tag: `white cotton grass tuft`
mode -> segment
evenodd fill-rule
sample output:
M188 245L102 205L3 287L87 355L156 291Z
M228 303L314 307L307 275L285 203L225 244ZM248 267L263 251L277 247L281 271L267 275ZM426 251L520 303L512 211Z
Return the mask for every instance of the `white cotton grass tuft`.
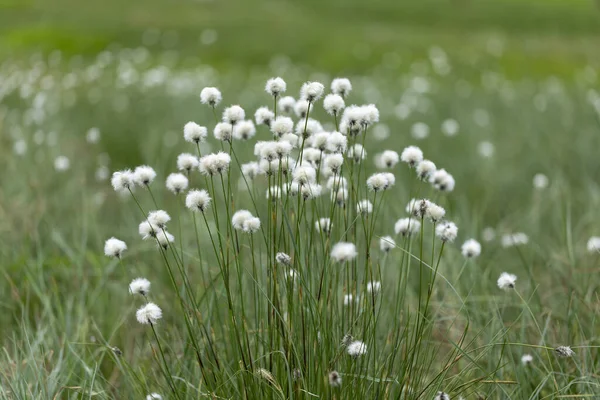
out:
M243 230L244 224L248 219L253 218L253 216L251 212L247 210L239 210L234 213L234 214L232 218L232 226L237 230Z
M401 161L408 164L411 169L416 166L423 161L423 154L422 150L418 147L414 146L407 146L402 152L400 156Z
M193 170L198 168L199 164L198 158L194 155L189 153L180 153L177 158L177 168L181 171L185 171L189 173Z
M260 228L261 226L261 222L259 218L254 216L244 221L242 228L243 233L253 233L257 232Z
M278 104L278 109L282 112L288 114L292 113L294 111L295 103L296 105L296 100L291 96L284 96L279 99Z
M376 173L372 175L367 179L367 188L371 191L377 192L389 189L395 182L395 178L393 174L389 173Z
M229 167L231 161L231 157L227 153L220 151L220 152L207 155L200 158L199 163L199 168L200 172L204 175L208 175L212 176L217 174L221 174L227 171Z
M138 231L143 240L146 240L150 238L154 238L157 236L158 232L158 228L154 226L151 224L146 220L147 221L144 221L139 224Z
M207 128L199 125L197 123L189 121L191 122L186 123L184 127L184 139L188 142L197 144L205 141L207 137L208 133Z
M216 124L213 133L216 140L230 142L232 139L234 126L230 123L225 122L221 122Z
M381 290L381 282L377 281L370 281L372 282L368 282L366 286L367 293L371 295L377 295Z
M333 153L342 153L346 151L347 147L347 137L339 132L335 131L331 132L327 139L327 150Z
M217 88L213 87L206 87L201 90L200 96L201 102L208 105L212 107L216 107L220 103L222 99L222 94Z
M111 183L115 191L119 193L125 192L133 190L135 181L134 177L134 173L129 169L125 170L119 171L114 172L111 178Z
M359 144L354 144L353 146L347 149L346 156L350 159L357 163L363 160L367 157L367 153L363 146Z
M288 117L284 116L279 116L270 124L271 131L275 137L280 138L285 135L293 133L294 123L292 119Z
M339 175L341 171L341 168L343 164L344 158L342 154L337 153L335 154L327 154L323 161L323 167L321 170L323 174L327 176L332 175Z
M427 160L424 160L417 164L416 171L418 179L422 180L423 181L429 181L430 177L435 173L437 169L435 164L431 161Z
M309 103L313 103L321 98L323 94L324 88L323 84L316 82L310 82L310 81L303 84L301 88L300 94L300 98L309 102Z
M311 166L306 165L302 165L296 167L293 172L292 177L294 182L301 186L316 182L316 170Z
M436 397L435 395L434 400L450 400L450 396L446 393L442 391L438 391L436 394Z
M145 278L134 278L129 285L129 293L132 294L138 294L143 296L147 296L150 291L151 284L149 280Z
M168 232L164 230L163 230L156 232L156 240L159 246L163 248L163 249L167 249L170 243L173 243L175 239L173 235Z
M587 251L590 253L600 253L600 237L593 236L592 235L587 242Z
M210 206L211 198L209 194L206 190L190 190L186 197L185 203L187 208L194 212L205 212L208 208Z
M309 106L309 102L308 101L304 99L299 99L301 100L296 101L294 105L294 112L298 118L303 119L305 119L307 115Z
M141 324L152 324L152 325L156 324L158 320L162 319L162 311L160 307L153 303L148 303L143 306L137 310L136 315L137 321Z
M359 299L357 295L356 298L351 294L345 294L343 298L343 302L345 306L349 306L353 303L356 303L356 305L359 301Z
M278 252L276 255L276 261L281 264L286 266L290 266L291 264L291 257L286 253L282 252Z
M452 175L451 175L444 169L439 169L432 173L430 177L430 182L433 186L436 189L443 192L450 192L454 190L455 185L455 181Z
M246 179L251 180L255 179L260 173L261 172L260 168L259 163L255 162L248 162L250 163L243 164L241 165L241 169L242 173Z
M107 239L105 243L104 250L104 254L109 257L119 258L120 259L124 251L127 250L127 246L125 242L114 237L110 237L112 238Z
M458 227L452 222L446 221L436 226L436 236L444 242L453 242L456 238L458 231Z
M516 283L517 277L516 275L505 272L503 272L498 279L497 282L498 287L503 290L507 290L514 289Z
M465 241L462 246L461 249L462 255L466 258L474 258L478 257L481 253L481 245L477 240L473 239L468 239L470 240Z
M177 195L185 191L188 187L189 183L188 178L184 175L180 173L172 173L167 177L166 182L166 186L168 190Z
M285 92L287 87L286 83L283 79L279 77L274 77L276 78L272 78L267 81L265 87L265 91L269 94L276 97L279 96Z
M324 98L323 105L324 109L329 115L336 116L340 115L341 111L344 109L345 105L344 99L340 95L336 94L329 94Z
M352 90L352 85L349 79L345 78L334 78L331 84L331 89L332 93L339 95L343 98L346 98Z
M345 242L338 242L332 247L330 255L332 259L336 262L342 263L350 261L357 257L358 253L357 252L356 247L353 243Z
M149 186L153 182L157 175L154 169L149 166L144 165L136 167L133 174L135 183L136 183L140 186Z
M256 132L256 129L253 122L249 120L244 120L236 124L233 129L233 138L237 140L247 140L255 136Z
M429 220L434 223L436 223L442 220L445 215L445 209L438 205L430 201L426 200L427 204L425 213L425 217Z
M522 232L518 232L516 233L511 233L502 235L501 239L501 243L502 247L507 248L511 247L524 245L528 244L529 240L528 235Z
M521 361L522 365L526 366L533 362L533 356L530 354L525 354L521 357Z
M400 159L398 153L392 150L386 150L380 154L376 155L375 159L376 167L382 169L388 168L392 168L396 166Z
M317 231L322 232L328 234L330 233L333 225L330 219L331 218L321 218L316 221L315 222L315 227Z
M373 204L367 199L365 199L358 202L356 208L358 214L369 214L373 212Z
M397 235L408 236L419 233L421 228L421 222L413 218L402 218L397 221L394 226L394 230Z
M159 394L155 392L150 394L149 393L146 397L146 400L163 400L163 397Z
M70 161L68 157L64 156L60 156L56 157L54 161L54 166L55 170L59 172L63 172L69 169L70 167Z
M391 250L396 247L396 243L392 237L388 236L385 236L380 238L380 250L387 253Z
M342 383L342 378L340 374L336 371L331 371L328 375L328 379L330 387L340 387Z
M256 110L256 111L254 115L256 124L259 125L263 125L270 126L273 121L275 117L275 115L273 111L266 107L261 107Z
M237 105L233 105L226 108L223 112L222 121L229 124L234 125L238 122L244 120L245 116L245 111L241 106Z
M547 176L541 173L537 173L533 178L533 187L538 190L542 190L548 187L549 183L549 180Z
M489 227L485 227L482 231L482 237L483 241L488 242L489 242L493 241L496 237L496 233L495 228L487 226Z
M560 357L571 357L576 353L568 346L559 346L554 349L555 354Z
M347 349L347 352L351 357L356 358L367 353L367 348L366 344L361 341L354 341L348 345L346 351Z
M147 220L152 226L156 226L159 229L165 229L167 223L172 219L167 212L163 210L157 210L149 212Z

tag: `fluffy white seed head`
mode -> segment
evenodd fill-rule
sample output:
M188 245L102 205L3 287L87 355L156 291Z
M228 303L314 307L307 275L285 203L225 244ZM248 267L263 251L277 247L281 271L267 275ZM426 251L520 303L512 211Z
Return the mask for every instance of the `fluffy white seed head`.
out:
M489 242L493 241L496 237L496 232L494 228L490 227L485 227L482 231L482 239L487 242Z
M318 121L311 118L306 119L308 120L303 120L299 121L296 125L295 133L303 138L307 138L312 135L323 131L323 127Z
M137 320L141 324L156 324L158 320L162 318L162 311L159 306L153 303L148 303L143 306L137 310L136 315Z
M148 221L144 221L139 224L138 231L140 235L141 235L143 240L146 240L150 238L155 238L157 235L159 231L158 227L151 225Z
M426 207L425 217L431 221L432 222L436 223L442 220L445 215L445 209L438 205L429 201L428 200L427 209Z
M199 166L200 172L205 175L209 175L212 176L216 174L221 174L227 171L229 167L231 161L231 157L227 153L223 152L219 152L203 156L199 161L200 165Z
M353 243L345 242L338 242L332 247L330 256L334 261L339 262L345 262L353 260L358 255L356 247Z
M166 186L168 190L175 194L179 194L185 191L188 187L189 183L188 178L184 175L180 173L172 173L167 177L166 182Z
M184 139L189 142L193 143L197 143L204 142L207 137L207 128L199 125L194 122L188 122L184 127Z
M302 119L306 118L307 112L308 114L309 103L308 101L304 99L299 99L301 100L296 101L294 105L294 112L298 118Z
M301 186L316 182L316 170L311 166L306 165L302 165L296 167L293 172L292 177L293 175L293 182L294 182Z
M352 85L349 79L345 78L336 78L332 81L331 86L331 91L335 94L339 95L344 98L348 96L352 89Z
M283 252L278 252L276 255L276 261L281 264L286 266L290 266L291 264L291 257L287 254Z
M379 154L376 158L376 163L378 168L393 168L399 161L399 156L397 152L392 150L387 150Z
M342 153L346 151L347 147L347 137L340 132L334 131L329 134L327 142L327 150L333 153Z
M326 112L331 115L334 116L340 115L341 111L344 109L345 105L344 99L340 95L336 94L329 94L324 98L323 105Z
M303 151L303 156L302 161L304 162L308 162L312 167L316 168L320 165L323 154L320 150L315 148L309 147L305 147Z
M199 164L198 158L194 155L189 153L183 153L178 155L177 162L177 168L181 171L185 171L190 172L194 169L198 168Z
M432 161L426 160L424 160L417 164L416 171L418 179L422 180L423 181L428 181L431 177L436 171L436 166Z
M359 144L354 144L353 146L347 149L347 154L346 152L347 157L357 163L366 158L367 154L367 153L363 146Z
M501 243L502 247L506 248L516 246L526 245L529 241L528 235L522 232L515 233L511 233L502 235L501 239Z
M350 343L347 348L347 353L351 356L355 358L360 356L366 354L367 350L367 348L366 344L360 341L355 341L351 343Z
M273 121L275 117L274 112L270 110L266 107L261 107L256 110L254 117L255 115L255 121L257 125L261 125L263 124L267 126L270 126Z
M571 357L575 354L571 347L567 346L559 346L554 349L554 350L557 356L562 357Z
M343 155L339 153L334 154L327 154L324 159L323 163L323 167L322 171L324 175L328 176L329 175L340 175L344 159Z
M274 96L279 96L285 92L287 87L286 83L282 78L278 77L274 78L272 78L268 80L265 87L265 91L271 95Z
M147 186L151 184L156 177L156 173L152 167L144 165L145 166L140 166L136 167L133 174L135 182L140 186Z
M213 87L206 87L201 90L200 97L202 103L214 107L218 105L221 102L222 98L221 92L217 88Z
M533 362L533 356L530 354L524 354L521 358L521 362L524 366L528 365Z
M121 258L124 251L127 250L127 246L125 242L112 237L105 241L104 254L109 257Z
M311 183L300 186L300 192L304 200L314 199L315 198L319 197L322 193L322 186L318 184L314 183Z
M229 124L234 125L245 118L245 112L243 108L238 105L232 105L223 111L222 121Z
M271 200L274 201L282 197L282 191L279 186L272 186L267 189L266 194L266 198Z
M413 146L407 146L402 152L400 157L402 161L406 163L412 168L416 166L423 161L423 153L419 147Z
M242 164L241 169L242 173L248 180L252 180L257 176L259 175L261 170L259 164L256 162L248 162L250 163Z
M156 238L158 245L165 249L167 249L170 243L174 242L175 239L173 235L166 231L162 230L157 232L156 237Z
M342 378L340 374L336 371L331 371L328 375L329 385L332 387L340 387L342 383Z
M380 238L380 247L381 251L386 252L388 252L394 248L395 248L396 244L393 238L389 236L385 236Z
M332 227L332 223L330 219L331 218L321 218L315 222L315 227L317 231L322 232L328 234L331 232Z
M394 226L394 230L397 235L408 236L419 233L421 228L421 222L413 218L402 218L397 221Z
M587 251L590 253L599 253L600 251L600 237L597 237L593 236L592 238L591 236L587 242Z
M434 188L440 191L445 192L450 192L454 190L455 185L455 181L453 177L444 169L440 169L431 174L430 181Z
M379 112L378 108L373 104L368 104L370 105L363 106L363 109L364 115L362 120L361 123L364 127L369 126L375 123L379 122L380 115Z
M367 188L371 191L377 192L381 191L386 190L391 186L389 177L382 173L376 173L372 175L367 179Z
M151 285L150 281L148 279L144 278L137 278L132 280L132 281L129 285L129 293L132 294L139 294L143 296L145 296L149 293Z
M440 391L439 390L434 398L434 400L450 400L450 396L447 393Z
M300 98L307 101L312 103L318 100L322 97L324 89L323 83L315 82L305 82L301 88L300 94Z
M365 199L358 202L356 207L357 211L357 213L362 214L368 214L372 213L373 209L373 205L369 200Z
M477 241L474 239L470 239L466 241L462 245L461 249L462 255L466 258L474 258L478 257L481 253L481 244Z
M204 212L210 206L211 198L209 194L206 190L190 190L187 195L185 200L187 208L194 212Z
M253 137L256 133L256 129L253 122L249 120L241 121L234 126L233 133L233 138L237 140L247 140Z
M167 224L171 219L170 215L165 211L163 210L155 210L157 211L152 211L148 214L148 218L147 219L150 224L159 228L160 229L165 229Z
M289 114L293 112L296 102L294 98L290 96L284 96L286 97L281 97L279 101L278 102L278 107L281 112Z
M516 275L507 273L508 272L503 272L500 276L497 281L497 284L500 289L507 290L512 289L514 288L516 283L517 277Z
M350 305L354 302L354 303L358 303L359 299L357 295L355 300L354 297L352 294L346 294L348 295L344 295L343 302L345 306L349 306Z
M253 218L253 216L250 211L246 210L240 210L236 212L235 212L232 218L232 226L237 230L243 230L244 226L244 223L251 218Z
M246 233L253 233L257 232L260 228L261 224L260 219L257 217L250 217L244 221L242 227L242 231Z
M163 400L163 397L159 394L155 392L155 393L148 394L146 397L146 400Z
M232 124L224 122L223 122L216 124L216 125L214 129L213 134L216 139L220 141L231 141L233 134L233 128Z
M341 187L336 190L337 189L333 189L331 193L331 197L332 201L333 201L340 206L343 206L348 198L348 190Z
M458 231L457 226L452 222L446 221L436 226L436 236L444 242L453 242L456 238Z
M368 282L366 287L367 293L371 295L375 295L379 293L381 289L381 282L377 281L370 281L372 282Z
M283 135L293 133L294 124L292 119L288 117L283 116L279 116L270 124L271 131L275 137L281 138Z
M134 186L135 179L134 174L130 169L114 172L111 179L111 183L115 191L119 193L128 191L133 190Z
M308 144L313 148L317 149L321 151L325 151L327 149L327 145L329 134L330 136L329 132L318 132L311 136L308 140Z

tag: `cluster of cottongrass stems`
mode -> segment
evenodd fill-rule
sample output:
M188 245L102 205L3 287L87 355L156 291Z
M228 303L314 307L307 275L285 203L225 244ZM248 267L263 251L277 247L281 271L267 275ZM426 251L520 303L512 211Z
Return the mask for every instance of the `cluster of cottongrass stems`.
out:
M154 241L169 278L180 311L162 322L162 308L150 301L150 280L135 278L128 289L145 301L136 314L139 323L149 325L152 353L165 379L155 386L175 399L204 397L225 398L371 398L403 396L449 398L440 385L453 364L448 362L442 371L431 371L436 352L427 348L432 329L430 307L435 280L445 246L457 237L457 226L445 219L445 209L429 200L418 198L422 190L442 196L455 189L453 176L424 158L420 149L410 145L399 154L391 149L378 155L377 165L389 171L368 175L365 161L370 127L380 119L376 105L345 106L352 87L349 79L335 79L323 103L336 132L326 132L311 116L325 89L318 81L303 84L299 100L283 95L287 85L280 77L268 80L265 90L272 96L273 108L261 107L255 113L255 122L245 119L245 111L237 104L219 111L222 96L217 88L205 88L199 96L215 117L212 129L221 151L202 155L200 143L208 139L209 128L191 122L185 125L184 136L193 150L178 157L178 172L167 176L166 187L180 199L174 212L179 228L175 237L166 229L172 217L157 204L153 182L157 175L149 165L113 173L113 189L134 199L140 214L139 232L145 240ZM386 192L395 185L393 170L399 163L415 170L415 179L404 183L413 195L406 209L408 215L395 223L393 237L377 231L383 226L378 218L386 204ZM106 242L105 253L123 262L126 243L112 237ZM160 332L181 320L185 334L182 343L172 343ZM388 266L398 272L396 282L382 282L388 254L393 250L401 253ZM247 154L248 140L257 135L265 136L254 145L255 161L242 163L239 156ZM472 239L462 247L466 258L477 257L482 247ZM500 288L513 289L516 277L508 274L497 281ZM392 304L394 320L380 320L384 295L386 307ZM409 297L409 274L418 274L415 296ZM184 243L195 243L195 252L184 250ZM299 118L295 124L290 117L293 113ZM185 369L192 357L194 367Z

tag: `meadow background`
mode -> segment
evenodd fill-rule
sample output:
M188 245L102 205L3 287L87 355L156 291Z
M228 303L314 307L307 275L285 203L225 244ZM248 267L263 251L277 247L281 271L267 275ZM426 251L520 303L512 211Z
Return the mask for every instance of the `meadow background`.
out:
M200 90L207 85L221 88L225 105L240 104L251 117L256 109L273 101L263 90L267 78L280 75L288 82L288 93L296 98L303 81L318 80L328 87L332 77L349 77L355 87L347 104L376 103L382 116L368 143L367 169L375 171L372 155L389 148L398 152L413 144L456 178L456 188L442 203L459 227L459 238L447 251L439 271L448 279L435 295L436 320L447 321L466 311L474 343L517 343L574 346L575 357L549 360L544 352L512 345L498 346L476 362L481 373L452 371L455 379L436 383L457 396L476 399L599 398L598 324L600 255L586 247L591 236L600 236L600 69L600 2L589 0L392 0L216 1L107 0L103 2L0 0L0 272L0 396L7 399L140 398L151 392L170 394L154 359L148 354L146 329L134 320L136 305L126 288L133 274L147 277L153 281L153 297L168 315L177 307L155 249L140 240L135 229L141 218L134 203L116 196L108 179L113 171L146 163L157 169L157 188L175 168L177 154L189 150L181 135L187 121L213 126L212 112L198 102ZM393 199L382 207L376 235L391 234L410 197L411 170L397 166ZM356 385L347 392L320 392L321 398L396 398L401 392ZM455 281L463 262L459 245L471 237L483 243L482 255ZM105 239L115 235L129 244L124 266L102 254ZM504 271L516 274L521 299L498 290L495 279ZM525 232L530 240L525 246L502 247L502 234ZM177 344L184 329L168 317L164 335ZM458 122L457 135L444 134L443 123L450 118ZM164 189L157 196L167 209L178 204ZM527 352L535 356L531 365L523 366L520 357ZM131 369L124 368L112 348L118 347ZM547 176L547 185L533 185L536 174ZM431 346L444 342L444 334L432 335ZM331 123L318 104L316 118ZM252 145L242 152L246 161L252 159ZM433 398L427 390L408 398ZM92 127L100 132L99 140L89 140ZM415 139L426 124L428 138ZM292 397L265 391L263 397ZM315 396L293 392L299 399Z

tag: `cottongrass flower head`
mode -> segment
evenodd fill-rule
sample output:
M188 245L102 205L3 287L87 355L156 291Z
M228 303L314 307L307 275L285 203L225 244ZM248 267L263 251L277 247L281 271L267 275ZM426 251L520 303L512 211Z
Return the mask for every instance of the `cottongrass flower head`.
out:
M203 212L207 210L210 205L211 199L209 193L205 190L190 190L186 197L185 203L187 208L194 212Z
M333 116L337 116L344 109L345 105L344 99L340 95L336 94L329 94L324 98L323 105L325 111L329 114Z
M587 251L590 253L600 253L600 237L597 237L593 236L592 238L591 236L587 242Z
M249 233L251 234L256 232L260 229L261 223L260 219L257 217L253 217L249 218L243 222L242 231L245 233Z
M342 378L340 374L336 371L331 371L328 375L329 385L332 387L340 387L342 383Z
M137 278L132 280L129 286L129 290L130 294L139 294L143 296L145 296L149 293L151 285L150 281L148 279L144 278Z
M213 87L206 87L201 90L200 97L202 103L214 107L220 103L222 99L222 94L217 88Z
M516 284L517 276L506 272L502 272L500 276L497 281L497 284L499 288L505 290L514 289Z
M162 311L160 307L153 303L148 303L143 306L137 310L136 315L137 320L141 324L152 324L152 325L156 324L158 320L162 318Z
M251 218L253 218L253 216L251 212L247 210L240 210L235 212L232 218L232 226L237 230L243 230L244 228L244 223Z
M392 183L392 179L393 175L388 175L384 173L376 173L372 175L367 179L367 188L371 191L377 192L389 189L394 184L395 180Z
M105 241L104 254L109 257L119 258L120 259L124 251L127 250L127 246L125 242L113 237L110 238Z
M272 78L268 80L265 86L265 91L269 94L276 97L280 95L285 92L287 87L286 83L282 78L278 77L274 78Z
M377 281L370 281L372 282L368 282L366 287L367 293L371 294L372 295L377 295L381 290L381 282Z
M118 171L114 172L111 179L111 183L115 191L119 193L130 191L134 189L135 178L134 173L129 169Z
M518 233L504 234L501 239L501 243L502 247L506 248L515 246L526 245L529 241L528 235L522 232L516 232Z
M243 164L241 165L241 169L242 173L246 179L251 180L255 179L260 173L261 171L259 164L260 163L254 162L248 162L250 163Z
M172 173L167 177L166 182L166 186L168 190L177 195L185 191L188 187L189 183L188 178L184 175L180 173Z
M191 172L194 169L198 168L199 164L198 158L194 155L189 153L180 153L177 158L177 168L181 171Z
M356 207L357 211L357 213L362 214L368 214L372 213L373 209L373 205L369 200L365 199L358 202Z
M335 132L331 132L327 139L327 150L333 153L342 153L346 151L347 147L347 137L337 131L333 131Z
M290 266L291 264L291 257L287 254L283 252L278 252L276 255L276 261L281 264L286 266Z
M270 126L273 121L275 117L275 113L266 107L261 107L256 110L256 111L254 115L256 124L259 125L263 125Z
M163 398L160 394L156 393L151 393L146 396L146 400L162 400Z
M335 261L341 263L353 260L358 255L356 247L353 243L345 242L338 242L332 247L330 257Z
M319 197L322 193L322 186L318 184L314 183L311 183L300 186L300 192L304 200L314 199L315 198ZM292 185L294 184L293 182Z
M418 147L414 146L407 146L402 152L400 157L401 161L408 164L412 168L416 166L423 161L423 154L422 150Z
M216 124L214 129L213 134L216 139L220 141L225 141L229 142L232 140L233 132L234 129L232 124L224 122L221 122Z
M352 294L346 294L348 295L344 295L343 300L344 305L347 306L351 305L354 301L354 303L358 303L359 299L357 295L356 300Z
M423 160L417 165L416 170L417 175L418 179L422 180L423 181L429 181L431 177L436 171L436 165L431 161L427 160Z
M443 192L450 192L454 190L455 186L455 181L453 177L444 169L439 169L432 173L430 177L430 182L433 186L436 189Z
M253 137L256 133L256 129L253 122L249 120L241 121L234 126L233 133L233 138L239 140L247 140Z
M524 354L521 358L521 363L525 366L533 362L533 356L530 354Z
M197 144L206 140L208 132L206 127L201 126L194 122L187 122L184 127L184 139L188 142Z
M444 242L453 242L456 238L458 232L458 228L453 222L445 221L436 227L436 236Z
M434 400L450 400L450 396L447 393L440 391L439 390L434 398Z
M301 186L316 182L316 170L311 166L307 165L303 165L295 168L292 175L293 177L293 182L294 182Z
M395 248L396 244L393 238L389 236L385 236L380 238L380 247L381 251L386 252L386 253Z
M327 154L324 159L323 164L322 173L326 176L335 175L339 175L341 171L341 168L343 164L344 158L342 154L336 153L338 154Z
M363 160L367 157L367 153L363 146L359 144L354 144L353 146L347 149L346 156L350 159L357 163Z
M347 353L354 358L356 358L367 353L367 348L366 344L361 341L354 341L347 346Z
M558 357L571 357L575 354L571 347L567 346L559 346L554 349L554 351Z
M212 176L216 174L221 174L227 171L229 167L231 161L231 157L227 153L220 151L220 152L207 155L200 158L199 163L200 163L199 167L201 174Z
M134 173L133 172L135 182L140 186L149 186L153 182L157 175L154 169L150 166L142 165L144 166L139 166L135 168Z
M478 257L481 253L481 245L477 240L473 239L468 239L470 240L465 241L462 246L461 249L462 255L466 258L474 258Z
M397 221L394 226L394 230L397 235L408 236L419 233L421 228L421 222L413 218L402 218Z
M331 84L331 89L332 93L339 95L344 98L348 96L352 89L352 85L349 79L345 78L334 78Z
M70 167L70 161L68 157L64 156L59 156L55 158L54 163L54 167L57 171L62 172L68 170Z
M425 217L431 221L431 222L436 223L442 220L445 215L445 209L438 205L429 201L428 201L425 213Z
M318 132L311 136L308 140L308 144L313 148L322 152L326 150L327 148L327 141L329 134L329 132L322 131L324 132Z
M296 102L294 98L290 96L284 96L286 97L281 97L278 102L278 109L282 112L289 114L293 112Z
M149 222L147 220L145 221L144 221L139 224L138 231L143 240L146 240L150 238L156 238L157 235L159 230L158 227L154 226Z
M160 229L164 229L166 228L166 224L171 220L171 218L167 212L163 210L158 210L154 211L151 211L148 215L147 221L152 225L155 226Z
M167 249L170 243L173 243L175 239L173 235L168 232L164 230L162 230L156 233L156 240L159 246L163 248L163 249Z
M341 187L336 189L331 189L331 199L339 206L343 206L348 198L348 194L349 194L347 189Z
M315 227L317 231L327 234L331 233L332 225L330 218L321 218L316 221L315 222Z
M222 121L229 124L234 125L245 118L245 112L243 108L238 105L232 105L223 111Z
M397 152L392 150L386 150L380 154L376 157L377 163L376 163L378 168L393 168L399 161L399 156Z
M315 102L321 98L323 94L324 88L323 84L316 82L307 82L302 85L300 93L300 98L306 100L311 103Z
M307 115L309 106L309 102L305 99L301 99L294 103L294 112L298 118L303 119L305 119Z
M489 242L493 241L496 237L496 232L494 228L490 227L485 227L482 231L482 238L485 242Z
M270 124L271 131L275 137L281 138L283 135L293 133L294 123L291 118L284 116L279 116Z

